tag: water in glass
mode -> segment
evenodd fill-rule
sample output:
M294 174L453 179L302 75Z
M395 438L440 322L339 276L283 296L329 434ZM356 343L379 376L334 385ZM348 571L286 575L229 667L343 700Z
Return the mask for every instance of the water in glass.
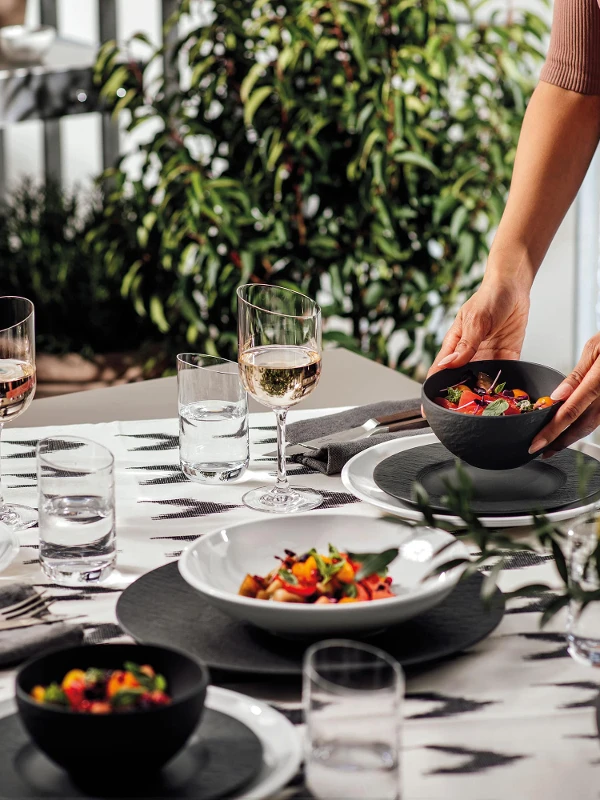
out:
M600 518L597 512L576 523L569 532L569 540L570 546L568 562L570 584L572 589L577 588L583 592L597 592L600 588L600 576L598 571L597 550L600 546ZM567 638L569 654L578 662L592 666L600 666L600 603L596 601L585 604L574 597L569 604L567 620Z
M180 432L180 459L182 471L190 478L204 482L228 481L239 477L244 471L248 463L249 455L246 401L236 403L217 400L203 400L182 405L179 410Z
M107 577L114 568L117 556L115 523L114 460L111 452L98 443L72 436L42 438L37 447L37 468L39 499L40 560L43 572L55 582L68 586L95 583Z

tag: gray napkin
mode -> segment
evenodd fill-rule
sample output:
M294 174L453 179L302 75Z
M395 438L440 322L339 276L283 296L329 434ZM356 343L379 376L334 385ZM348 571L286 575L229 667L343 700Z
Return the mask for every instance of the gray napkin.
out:
M83 641L84 629L82 625L74 625L67 623L56 623L45 625L39 625L7 631L0 631L0 668L13 666L46 649L52 649L77 645ZM10 584L0 587L0 608L11 605L36 594L35 588L25 584Z
M371 418L391 414L399 411L420 410L421 402L420 397L401 401L385 401L359 407L336 414L292 423L287 428L287 440L292 443L304 442L315 438L361 425ZM339 474L343 467L354 455L380 443L400 438L429 432L428 428L394 433L376 434L358 441L338 444L330 444L309 455L298 455L291 458L295 461L327 475Z

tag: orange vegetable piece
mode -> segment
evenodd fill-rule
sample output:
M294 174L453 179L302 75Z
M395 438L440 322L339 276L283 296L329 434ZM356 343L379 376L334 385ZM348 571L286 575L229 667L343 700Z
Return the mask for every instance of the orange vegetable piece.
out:
M106 714L110 713L112 709L110 703L101 701L96 701L91 703L89 710L90 713L95 714Z
M134 688L138 688L140 684L132 673L118 670L113 673L110 678L107 687L106 693L108 698L112 698L117 692L123 689Z
M354 578L355 572L351 564L346 561L341 569L336 574L336 579L341 583L347 584L353 582Z
M529 398L529 396L524 390L518 389L513 389L513 397L518 400L527 399Z
M344 597L339 600L339 604L346 603L351 603L358 602L359 598L358 597L354 598L350 597Z
M316 583L319 579L316 561L311 554L306 561L294 563L291 570L292 574L297 577L299 581L306 583Z
M150 678L153 678L156 674L153 668L149 665L143 665L141 666L140 667L140 671L143 675L144 674Z
M67 672L62 681L61 688L65 691L67 690L75 684L85 683L85 671L78 669L73 669Z
M33 687L29 695L36 701L42 703L44 702L45 694L45 689L42 685L37 685Z
M534 409L539 409L546 408L550 407L554 405L554 401L548 396L545 396L538 399L534 405Z
M238 594L246 597L255 598L257 594L262 588L262 587L255 578L251 574L247 574L242 583L239 590Z

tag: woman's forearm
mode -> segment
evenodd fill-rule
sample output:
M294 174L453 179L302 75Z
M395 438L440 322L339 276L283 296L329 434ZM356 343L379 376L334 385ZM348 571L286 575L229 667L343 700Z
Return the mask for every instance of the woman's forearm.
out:
M600 96L578 94L541 81L533 95L527 110L519 141L509 198L491 250L485 278L515 281L530 287L556 231L579 190L600 139Z

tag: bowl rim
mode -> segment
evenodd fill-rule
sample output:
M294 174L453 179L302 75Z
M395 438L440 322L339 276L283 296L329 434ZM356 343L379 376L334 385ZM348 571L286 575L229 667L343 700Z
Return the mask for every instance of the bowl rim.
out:
M80 714L67 708L37 702L22 688L21 683L22 674L31 666L49 657L64 653L79 651L84 648L133 647L152 647L182 656L199 667L201 672L200 689L206 691L210 683L210 673L206 664L194 655L176 647L163 645L159 643L145 642L140 644L123 642L123 643L82 644L69 647L61 647L46 651L40 655L32 657L20 666L15 677L15 695L18 700L38 710L81 718L93 717L93 714ZM198 691L198 687L187 691L176 699L172 698L170 705L146 709L137 709L127 712L127 716L133 716L159 713L191 700ZM115 718L113 714L101 716L104 717Z
M374 609L396 605L400 605L408 600L411 596L400 595L371 602L325 605L286 603L267 603L263 600L246 597L213 587L202 581L203 589L198 588L197 582L189 580L187 576L192 577L188 562L193 551L199 542L207 542L218 537L223 532L242 528L250 524L263 523L274 525L282 522L277 516L264 521L252 519L229 525L223 525L200 536L186 546L178 560L179 572L188 585L200 593L220 601L246 608L263 609L268 612L299 614L315 613L316 608L321 616L355 613L360 609L361 615L373 613ZM464 550L465 556L469 550L462 541L443 529L420 524L415 526L401 521L397 523L378 517L363 517L367 520L415 531L419 530L434 531L454 539L453 544ZM304 519L319 518L320 520L341 517L356 519L355 515L343 514L324 515L314 512L291 515L287 519ZM454 587L460 578L459 566L436 576L447 587ZM438 582L419 593L418 598L424 598L441 590Z
M443 414L455 416L457 412L453 409L447 409L435 403L433 399L429 397L426 391L426 386L431 379L442 373L455 369L467 368L472 365L488 362L511 362L518 363L522 365L539 367L556 374L560 379L559 384L568 377L556 369L536 362L523 361L519 359L480 359L478 360L469 362L461 367L449 367L439 371L428 377L424 382L421 389L421 396L422 400L436 406ZM480 421L497 420L511 420L522 419L530 415L488 416L485 417L481 416L460 414L461 418L467 418ZM537 409L543 411L559 407L564 401L558 400L553 405L546 409Z

